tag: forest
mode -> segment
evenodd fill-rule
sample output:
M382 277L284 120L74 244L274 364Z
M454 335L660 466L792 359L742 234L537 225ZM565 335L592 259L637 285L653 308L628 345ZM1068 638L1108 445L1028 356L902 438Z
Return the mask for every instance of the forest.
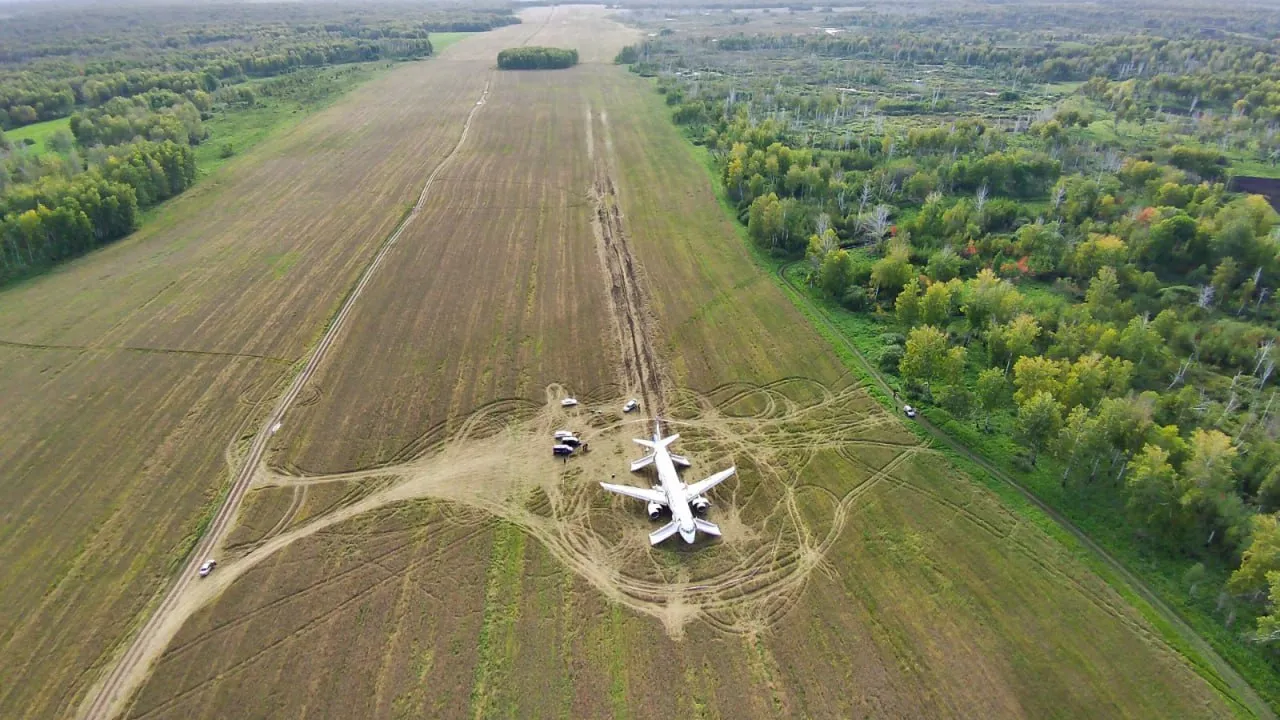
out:
M872 10L766 10L752 15L715 10L692 22L663 8L643 17L650 38L621 52L616 61L651 78L692 142L703 147L750 240L779 272L814 298L906 400L983 456L1007 468L1161 591L1276 706L1280 701L1280 409L1276 404L1280 273L1280 218L1266 197L1231 192L1235 176L1277 174L1280 60L1277 16L1229 10L1207 20L1202 9L1105 5L1087 12L1045 4L1032 12L941 10L928 16Z
M264 3L185 7L179 6L98 8L66 7L56 4L29 7L0 24L0 128L7 129L66 116L78 108L98 106L116 97L130 97L158 89L180 92L210 92L254 78L274 76L301 68L384 59L406 59L431 55L430 32L481 31L520 22L509 8L441 9L437 7L417 8L402 4L371 4L362 8Z
M578 52L574 49L567 49L532 46L524 47L504 49L498 53L497 64L500 69L517 69L521 70L538 69L563 69L578 64Z
M316 73L322 68L428 56L432 53L431 32L485 30L520 21L509 9L443 9L374 4L365 8L268 4L223 6L217 12L182 6L90 8L53 4L25 7L0 25L0 284L23 278L130 234L140 223L140 212L189 188L197 180L197 149L209 140L208 120L229 115L267 112L285 97L313 104L343 87L344 81ZM8 138L3 132L42 122L54 126L65 123L42 140ZM214 138L220 159L238 151L232 143Z

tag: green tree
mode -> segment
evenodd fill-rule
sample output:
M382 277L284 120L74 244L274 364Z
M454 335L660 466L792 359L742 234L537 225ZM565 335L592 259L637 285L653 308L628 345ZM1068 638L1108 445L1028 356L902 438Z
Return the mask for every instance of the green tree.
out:
M838 249L828 253L822 263L819 272L819 284L827 294L838 299L842 297L849 286L853 275L853 262L848 252L842 249Z
M947 283L935 282L928 287L920 304L920 315L924 323L941 326L945 325L951 314L953 287Z
M1062 406L1050 393L1041 391L1020 403L1018 407L1018 421L1017 436L1032 448L1031 464L1035 465L1039 452L1043 449L1057 436L1062 426Z
M931 255L926 266L925 273L936 282L946 282L956 278L960 275L963 265L963 260L949 245Z
M984 268L972 279L966 282L963 293L964 300L962 309L971 330L983 330L989 322L1006 322L1016 313L1022 302L1021 294L1008 282L999 278L991 268Z
M895 312L898 322L908 328L914 326L919 319L921 304L920 300L919 283L917 279L911 278L906 284L898 295L895 302Z
M979 373L975 386L975 399L978 406L984 413L984 428L989 431L991 427L990 419L992 414L1008 406L1010 398L1010 388L1009 383L1003 372L997 368L987 368Z
M1031 314L1024 313L1015 317L1005 325L993 324L987 335L988 352L993 361L1004 360L1006 371L1020 358L1031 353L1041 332L1040 324Z
M1105 450L1105 439L1097 420L1086 407L1078 405L1069 412L1061 431L1056 439L1056 450L1058 455L1064 461L1064 469L1061 479L1064 484L1082 461L1090 467L1090 478L1096 473L1097 464Z
M1133 459L1126 481L1128 495L1127 508L1132 517L1147 528L1150 534L1166 542L1172 542L1178 538L1184 525L1183 505L1181 501L1182 483L1176 470L1168 461L1168 453L1159 447L1148 445Z
M1259 642L1273 642L1280 638L1280 571L1276 571L1266 574L1269 587L1268 613L1260 616L1257 621L1257 638Z
M929 324L912 329L907 338L904 354L899 366L900 375L905 379L923 383L928 391L933 383L946 384L956 382L963 370L965 351L960 347L951 347L947 333Z
M1113 316L1116 312L1119 299L1119 284L1115 268L1110 266L1100 267L1090 284L1086 293L1085 302L1094 316L1101 319L1107 319Z
M1234 594L1260 596L1269 589L1268 575L1280 571L1280 524L1275 515L1259 514L1250 518L1251 537L1249 546L1244 550L1239 568L1231 575L1226 588Z
M1041 356L1020 357L1014 366L1015 402L1022 405L1038 394L1045 393L1054 398L1061 393L1063 380L1067 366L1065 362Z
M892 296L901 290L917 273L915 268L910 262L909 248L899 246L893 248L883 257L873 265L871 277L873 285L877 292Z

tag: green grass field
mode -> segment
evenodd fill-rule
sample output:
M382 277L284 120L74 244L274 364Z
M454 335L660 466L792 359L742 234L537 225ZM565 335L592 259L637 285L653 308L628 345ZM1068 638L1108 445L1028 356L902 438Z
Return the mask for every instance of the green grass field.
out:
M69 130L69 118L62 118L25 126L13 130L5 131L5 135L13 145L18 146L26 145L29 152L38 155L47 151L46 142L58 131L64 129Z
M450 46L465 38L476 34L469 32L441 32L437 33L431 33L429 37L432 45L433 54L437 55Z
M195 149L200 175L206 176L216 171L234 156L249 149L275 133L286 131L311 114L328 106L351 89L380 75L396 64L384 61L377 61L305 70L286 76L287 84L276 77L249 83L259 93L257 102L252 107L231 107L215 109L212 117L203 124L209 136Z

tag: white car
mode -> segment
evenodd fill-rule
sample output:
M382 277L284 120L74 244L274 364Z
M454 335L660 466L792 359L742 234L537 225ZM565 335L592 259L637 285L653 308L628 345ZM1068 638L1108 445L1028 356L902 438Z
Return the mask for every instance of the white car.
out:
M217 564L216 560L208 559L199 567L199 577L207 577L213 570Z
M639 402L635 399L631 399L624 405L623 410L624 413L629 413L635 411L639 406Z
M564 398L561 402L562 407L572 407L578 405L578 402L575 398L570 397Z
M909 418L915 418L917 414L916 409L909 405L904 405L903 410L904 414Z

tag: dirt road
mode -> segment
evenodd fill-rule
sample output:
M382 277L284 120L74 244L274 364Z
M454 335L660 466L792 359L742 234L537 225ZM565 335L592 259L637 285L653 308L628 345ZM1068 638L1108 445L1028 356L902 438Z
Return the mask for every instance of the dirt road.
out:
M118 715L145 678L150 667L164 650L189 613L174 613L184 601L188 586L193 582L200 564L222 541L240 505L272 437L291 406L321 363L361 294L405 229L419 214L438 175L463 146L475 115L483 107L491 85L487 81L485 87L466 119L454 148L427 178L413 208L395 228L372 259L312 352L308 362L298 374L254 437L249 451L242 461L225 500L157 608L101 683L91 690L77 716L90 719L112 718Z

